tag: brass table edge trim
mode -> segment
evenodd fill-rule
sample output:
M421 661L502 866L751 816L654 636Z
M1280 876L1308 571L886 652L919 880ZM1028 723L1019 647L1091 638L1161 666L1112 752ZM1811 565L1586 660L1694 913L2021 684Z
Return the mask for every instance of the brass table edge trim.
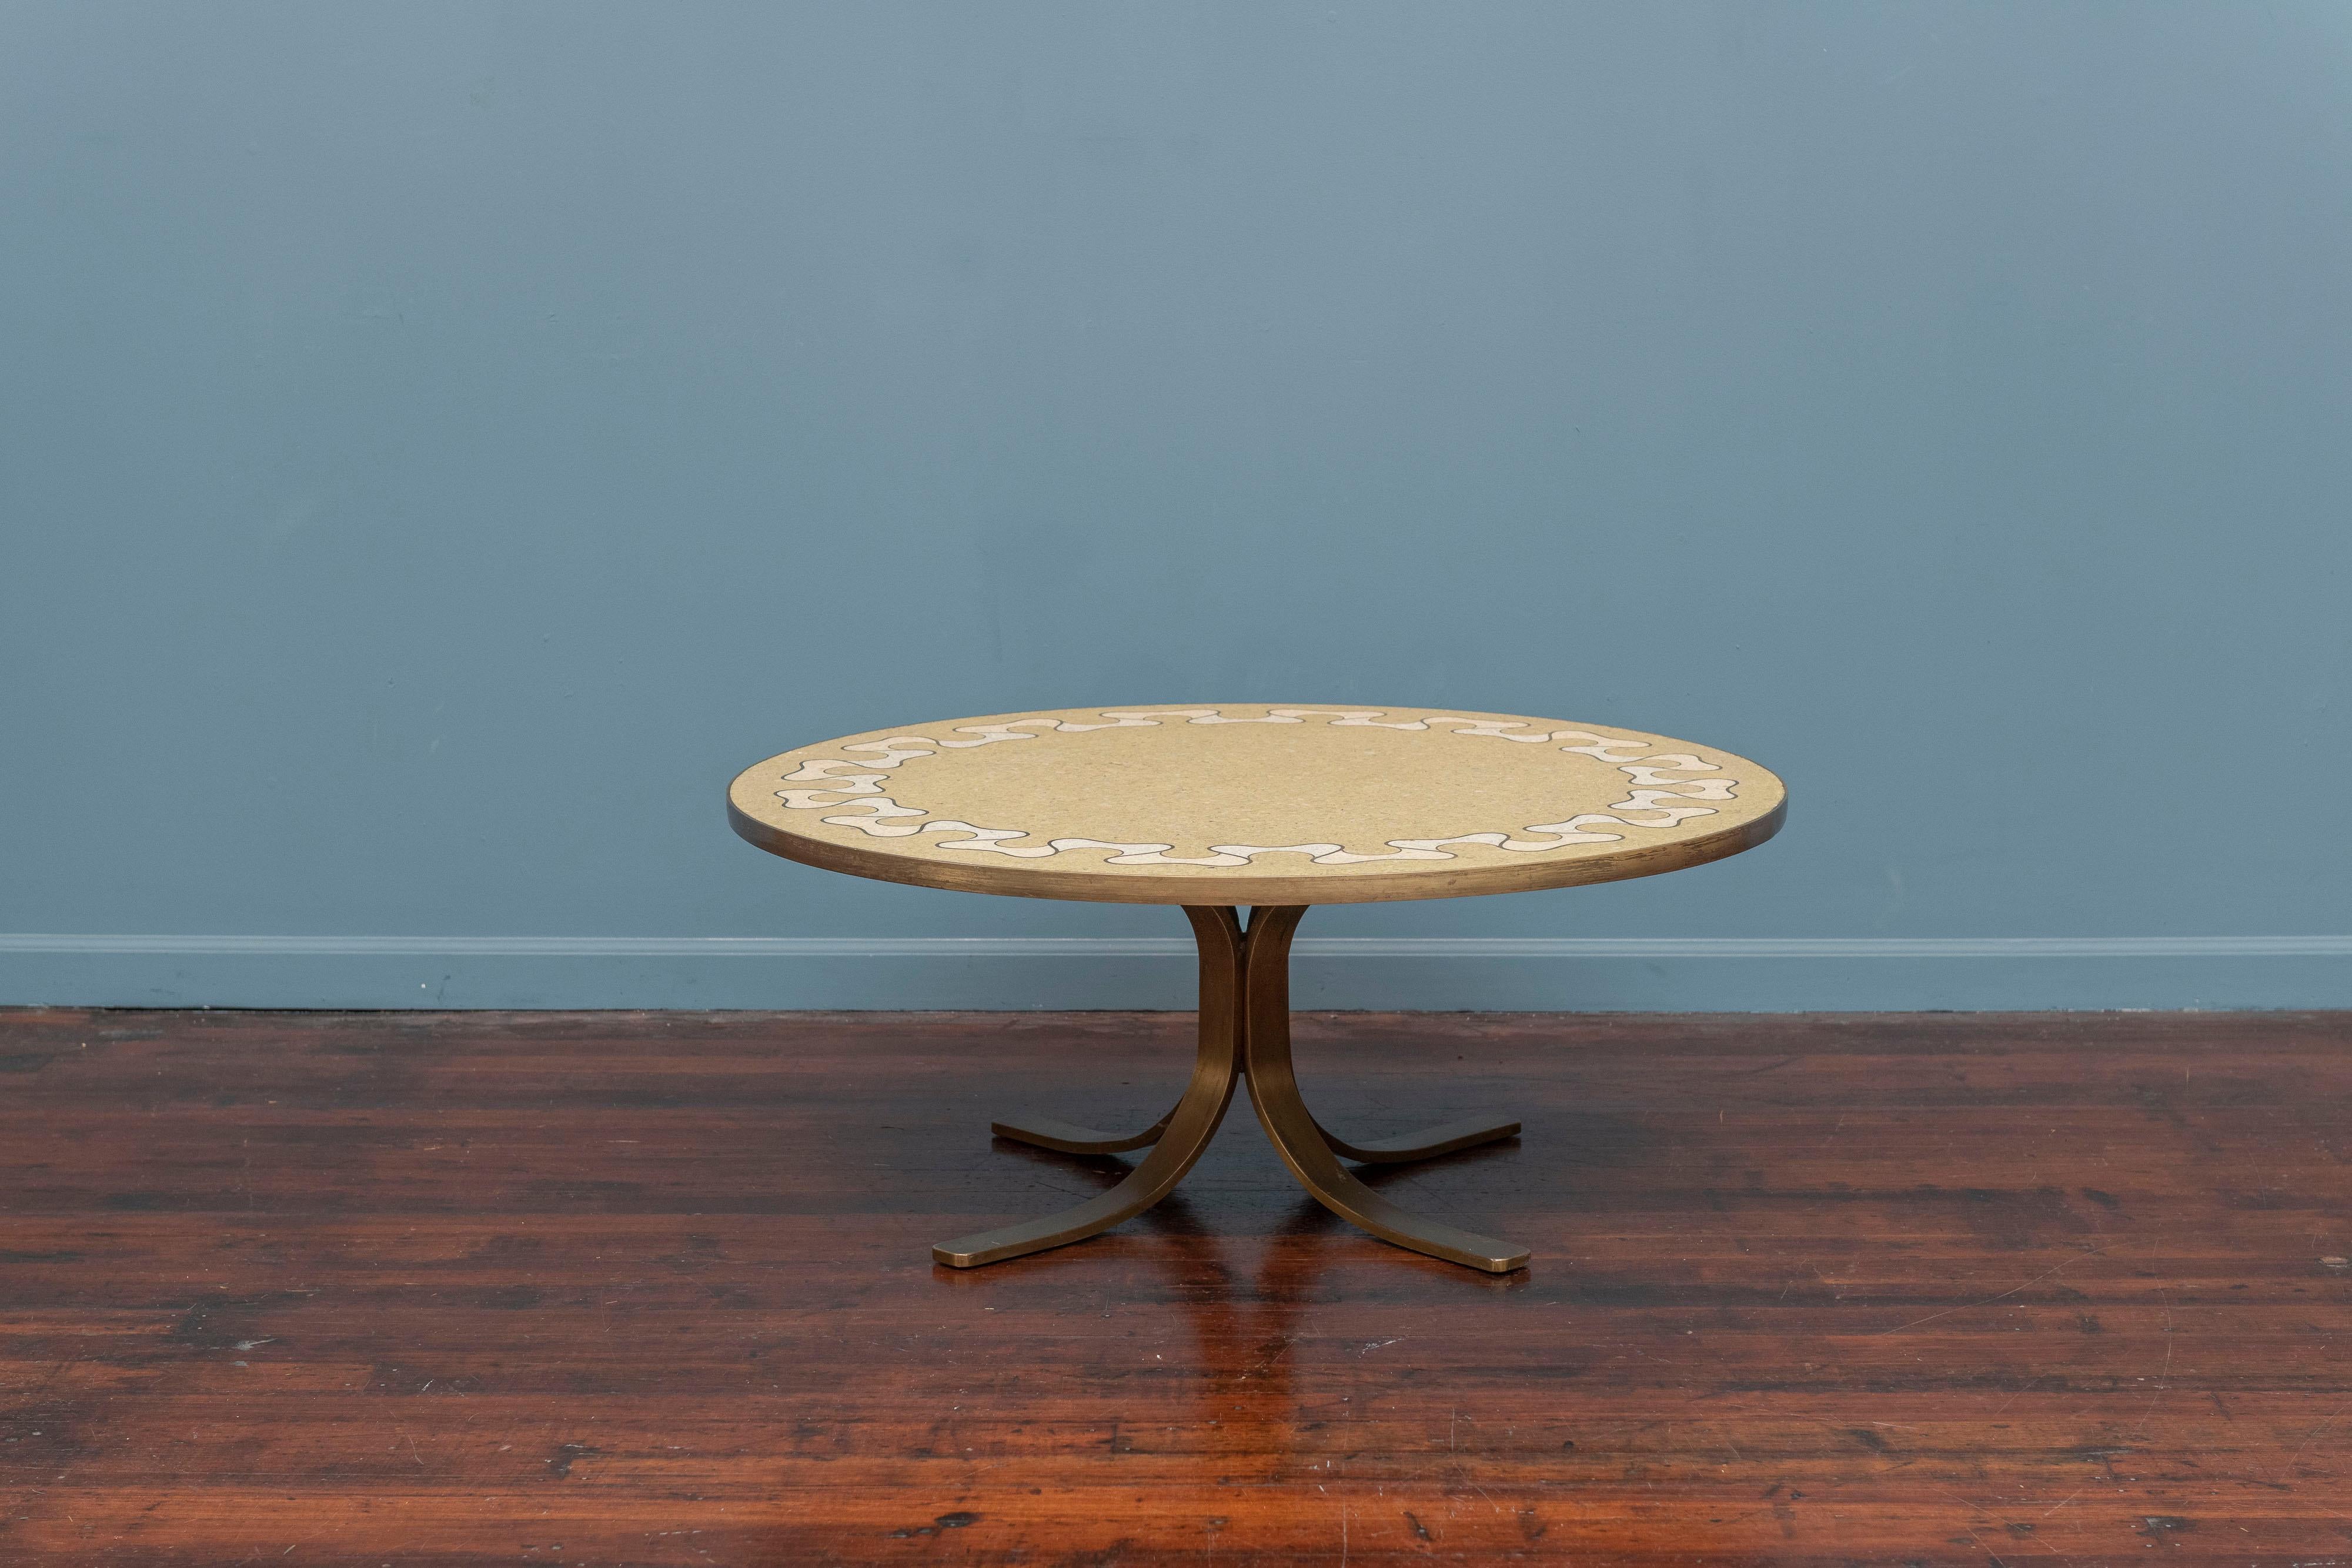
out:
M748 815L730 798L727 816L736 834L759 848L798 863L868 879L957 892L1089 903L1258 907L1433 900L1587 885L1660 874L1726 859L1768 841L1786 825L1787 793L1765 815L1703 835L1608 854L1525 864L1468 866L1456 871L1307 877L1124 875L1060 872L1018 866L954 865L798 835Z

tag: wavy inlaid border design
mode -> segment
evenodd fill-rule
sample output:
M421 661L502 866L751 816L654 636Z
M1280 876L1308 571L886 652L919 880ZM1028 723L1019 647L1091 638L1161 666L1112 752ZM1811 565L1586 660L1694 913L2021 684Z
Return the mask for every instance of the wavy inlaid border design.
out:
M1444 846L1475 842L1514 852L1533 853L1580 844L1622 841L1624 833L1590 831L1601 825L1657 830L1717 812L1713 805L1665 805L1665 801L1735 800L1736 778L1676 778L1672 775L1720 773L1720 767L1686 752L1650 753L1648 742L1576 729L1530 731L1523 721L1440 715L1409 721L1383 722L1384 710L1270 709L1264 716L1229 716L1219 707L1148 710L1098 710L1103 724L1043 717L953 727L948 734L978 738L940 740L922 736L897 736L841 746L839 750L873 756L809 758L782 781L817 787L773 791L788 809L849 811L818 820L884 839L941 832L968 836L937 841L937 847L1034 860L1076 851L1115 851L1101 864L1228 867L1250 864L1259 855L1302 853L1318 865L1458 859ZM1123 843L1082 838L1056 838L1036 846L1013 843L1034 836L1029 830L980 826L957 820L930 820L929 811L898 802L883 790L889 770L943 751L1040 738L1043 733L1150 727L1178 718L1193 725L1303 723L1318 717L1333 726L1427 731L1440 725L1461 727L1445 733L1526 744L1580 742L1557 747L1609 762L1633 779L1628 797L1600 812L1580 814L1562 821L1433 839L1389 839L1387 854L1350 853L1339 844L1212 845L1209 856L1174 857L1171 843Z

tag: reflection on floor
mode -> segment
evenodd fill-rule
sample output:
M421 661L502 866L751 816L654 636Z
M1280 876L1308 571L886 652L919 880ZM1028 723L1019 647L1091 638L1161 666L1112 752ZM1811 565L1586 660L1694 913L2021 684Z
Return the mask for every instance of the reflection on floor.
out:
M1404 1204L1532 1247L1528 1270L1495 1278L1386 1248L1307 1203L1243 1112L1170 1202L1096 1241L968 1273L933 1265L933 1240L1081 1200L1125 1166L989 1139L991 1116L1025 1109L1097 1126L1146 1126L1187 1074L1190 1019L1177 1015L223 1014L0 1013L0 1563L548 1563L1566 1562L1586 1563L2352 1562L2352 1014L1666 1017L1305 1015L1297 1050L1315 1113L1340 1134L1368 1137L1484 1112L1522 1116L1523 1139L1364 1175Z

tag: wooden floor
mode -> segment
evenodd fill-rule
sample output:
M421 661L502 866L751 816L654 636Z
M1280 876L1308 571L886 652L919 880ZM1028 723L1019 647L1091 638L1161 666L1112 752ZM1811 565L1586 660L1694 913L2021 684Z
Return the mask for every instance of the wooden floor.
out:
M1532 1268L1497 1279L1388 1249L1305 1202L1242 1107L1174 1200L1106 1239L967 1274L934 1267L930 1241L1082 1200L1120 1167L993 1145L987 1118L1019 1107L1140 1126L1171 1101L1189 1067L1189 1018L1168 1015L0 1014L0 1564L1377 1563L1402 1560L1600 1563L2352 1563L2352 1014L1809 1017L1307 1016L1298 1051L1316 1112L1337 1129L1377 1134L1487 1110L1522 1113L1525 1139L1373 1177L1393 1199L1532 1246Z

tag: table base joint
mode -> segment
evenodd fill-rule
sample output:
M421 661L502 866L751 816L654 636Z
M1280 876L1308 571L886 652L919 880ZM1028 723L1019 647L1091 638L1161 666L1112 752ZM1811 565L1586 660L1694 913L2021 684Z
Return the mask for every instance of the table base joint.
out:
M1289 946L1306 905L1255 909L1245 928L1238 910L1221 906L1186 906L1200 948L1200 1036L1193 1077L1176 1106L1140 1134L1108 1133L1040 1115L992 1123L996 1135L1062 1153L1094 1156L1146 1148L1151 1151L1117 1186L1065 1213L942 1243L933 1249L934 1260L950 1267L972 1268L1085 1239L1138 1215L1165 1197L1190 1170L1221 1125L1237 1084L1246 1080L1260 1124L1297 1181L1325 1207L1391 1244L1489 1272L1507 1272L1526 1265L1527 1249L1403 1211L1349 1173L1339 1159L1386 1165L1423 1159L1517 1135L1519 1122L1464 1119L1403 1135L1359 1143L1340 1138L1319 1124L1300 1097L1290 1057L1287 974Z

